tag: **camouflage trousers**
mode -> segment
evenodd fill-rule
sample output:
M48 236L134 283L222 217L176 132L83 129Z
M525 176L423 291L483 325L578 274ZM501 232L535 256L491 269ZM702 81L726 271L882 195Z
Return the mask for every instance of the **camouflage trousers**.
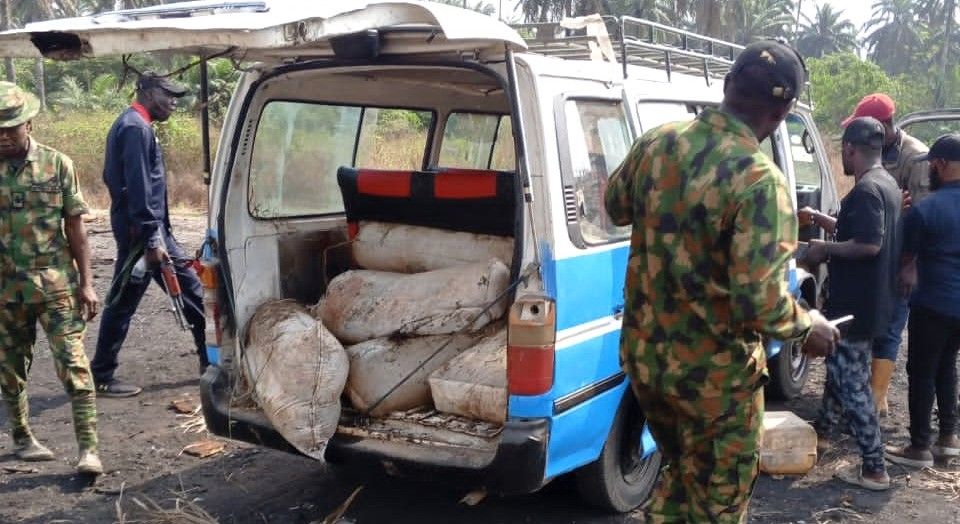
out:
M828 436L834 432L844 418L847 421L859 447L862 459L862 468L864 473L877 473L885 471L881 433L870 383L872 352L873 345L871 340L858 340L842 339L837 345L835 352L826 358L826 382L819 417L816 424L818 433Z
M27 379L33 358L33 349L36 339L36 327L38 322L46 334L52 354L57 374L71 400L75 433L80 450L96 450L97 444L95 394L95 389L88 360L83 347L85 324L76 300L71 295L43 303L7 303L0 306L0 389L7 408L14 440L19 441L30 435L28 420L29 414L26 387Z
M759 469L759 440L764 410L763 389L732 391L729 396L690 399L660 394L644 386L634 383L634 391L665 461L659 481L645 507L646 523L746 523L747 509Z

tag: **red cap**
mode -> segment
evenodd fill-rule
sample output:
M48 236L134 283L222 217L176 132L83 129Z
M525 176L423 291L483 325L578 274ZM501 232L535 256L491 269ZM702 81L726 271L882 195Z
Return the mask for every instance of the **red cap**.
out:
M841 127L846 127L850 122L856 118L865 117L872 117L882 122L891 119L895 113L895 106L894 102L888 95L881 93L874 93L866 96L859 102L852 114L841 122Z

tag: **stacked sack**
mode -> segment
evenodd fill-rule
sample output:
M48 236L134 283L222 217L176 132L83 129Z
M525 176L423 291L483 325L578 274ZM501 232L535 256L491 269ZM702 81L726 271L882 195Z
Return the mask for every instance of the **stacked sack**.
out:
M505 333L492 324L505 315L510 274L507 264L512 259L513 239L509 238L379 222L361 222L358 233L351 247L355 262L365 268L346 272L333 279L316 311L323 325L344 344L351 364L345 392L356 409L377 416L431 404L431 375L464 352L470 353L488 339L501 340L505 350ZM496 365L505 390L505 351L504 362ZM500 416L481 418L502 420L506 411L504 394Z

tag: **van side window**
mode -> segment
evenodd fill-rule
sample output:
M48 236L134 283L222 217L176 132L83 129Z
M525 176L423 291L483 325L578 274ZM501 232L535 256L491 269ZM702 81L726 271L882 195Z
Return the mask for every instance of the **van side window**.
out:
M800 115L791 112L786 119L787 137L787 147L789 148L795 180L796 202L798 208L809 207L821 210L823 199L823 180L829 180L829 175L819 161L815 147L815 141L808 131L808 125ZM819 237L820 232L816 226L811 225L799 228L799 240L804 241Z
M630 226L618 227L612 223L604 208L604 194L609 176L617 168L627 155L633 140L626 114L621 101L592 100L568 100L565 107L570 165L577 207L579 212L579 228L583 241L588 244L600 244L627 238L630 232Z
M248 209L252 216L266 219L311 216L343 213L344 208L336 176L338 167L346 166L370 168L419 169L423 167L427 143L434 116L432 112L411 110L323 104L287 101L271 101L264 108L260 116L252 148L248 193Z
M798 114L790 113L786 119L790 149L793 163L797 186L809 186L810 190L819 189L822 184L822 174L813 150L808 150L808 145L812 149L813 142L808 138L805 140L804 136L807 132L807 126L804 121Z
M514 170L516 165L511 122L509 115L498 115L474 113L454 112L447 119L441 143L438 166L444 168L490 169L508 171Z

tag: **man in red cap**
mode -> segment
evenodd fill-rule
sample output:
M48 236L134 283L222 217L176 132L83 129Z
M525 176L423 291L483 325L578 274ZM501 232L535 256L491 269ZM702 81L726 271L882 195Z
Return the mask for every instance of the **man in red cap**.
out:
M882 153L882 165L894 178L901 189L905 191L904 197L916 204L928 194L930 190L928 162L922 158L929 151L924 143L908 134L894 124L893 120L896 110L894 101L885 93L874 93L866 96L858 103L852 115L841 123L844 128L857 117L872 117L880 121L885 127L885 138ZM885 335L875 340L873 348L873 359L871 368L871 387L879 416L885 416L888 411L887 393L909 312L908 302L904 299L900 299L895 306Z

